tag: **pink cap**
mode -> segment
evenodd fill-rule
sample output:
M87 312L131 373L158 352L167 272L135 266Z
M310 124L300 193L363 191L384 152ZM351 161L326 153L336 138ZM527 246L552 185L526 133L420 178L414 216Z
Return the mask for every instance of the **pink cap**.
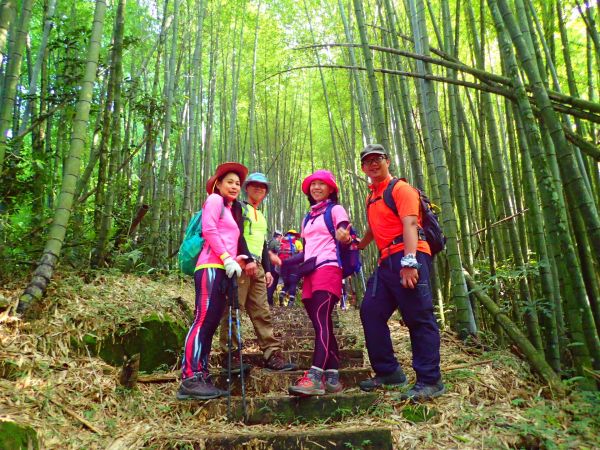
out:
M322 169L319 169L312 174L308 176L303 180L302 185L302 190L305 195L310 195L310 186L313 181L318 180L322 181L326 184L331 188L333 192L338 193L338 187L336 183L334 175L330 171Z

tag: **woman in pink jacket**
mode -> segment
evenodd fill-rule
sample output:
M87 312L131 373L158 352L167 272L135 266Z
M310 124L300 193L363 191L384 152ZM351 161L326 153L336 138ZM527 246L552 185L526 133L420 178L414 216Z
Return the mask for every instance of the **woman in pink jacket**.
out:
M304 277L302 296L302 300L315 330L315 345L312 366L289 390L290 395L306 396L340 392L343 388L339 380L339 350L333 330L332 312L342 293L342 270L338 262L336 240L342 245L350 245L351 239L348 229L349 219L345 210L338 202L338 187L332 173L326 170L318 170L303 180L302 187L303 192L308 198L311 208L303 226L301 234L305 241L304 250L304 264L314 266L314 270ZM325 214L328 209L331 214L332 223L335 230L335 237L329 230L325 221Z
M227 395L227 392L216 388L211 381L208 369L209 357L213 336L223 314L226 303L225 289L229 278L241 275L241 268L235 257L240 254L249 255L243 236L240 231L243 225L241 204L237 200L242 185L248 173L248 169L241 164L230 162L218 166L214 175L208 180L206 188L209 195L203 206L202 225L202 232L205 242L197 261L194 277L195 283L195 318L186 338L182 363L182 381L177 392L177 399L197 399L204 400ZM247 264L256 264L250 259L246 259Z

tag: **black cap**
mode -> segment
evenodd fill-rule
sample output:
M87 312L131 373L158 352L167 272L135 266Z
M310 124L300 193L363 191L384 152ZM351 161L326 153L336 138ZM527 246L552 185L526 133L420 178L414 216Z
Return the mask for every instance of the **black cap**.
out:
M360 157L361 161L366 157L372 154L383 155L387 157L388 155L386 151L382 145L380 144L368 144L363 150L360 154Z

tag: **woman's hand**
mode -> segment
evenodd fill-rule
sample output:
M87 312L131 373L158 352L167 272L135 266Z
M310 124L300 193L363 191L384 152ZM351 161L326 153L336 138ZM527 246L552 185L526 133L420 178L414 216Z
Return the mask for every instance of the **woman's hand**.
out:
M350 230L351 224L349 223L346 228L339 228L337 229L335 234L336 238L339 242L347 245L351 243L352 242L352 238L350 234Z
M238 278L241 274L242 269L238 263L238 262L231 257L227 257L224 262L223 262L227 277L232 278L235 274Z

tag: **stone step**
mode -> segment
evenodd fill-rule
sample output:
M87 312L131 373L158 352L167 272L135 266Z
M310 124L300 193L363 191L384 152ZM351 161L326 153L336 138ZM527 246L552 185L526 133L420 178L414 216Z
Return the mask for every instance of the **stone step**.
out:
M306 318L305 319L292 321L283 321L273 320L273 327L276 330L293 330L301 328L304 329L313 329L312 322ZM340 328L340 323L335 321L334 320L333 325L336 328Z
M336 449L389 450L393 448L391 429L368 427L359 428L348 428L340 430L281 431L277 432L264 432L237 434L216 434L207 436L195 441L193 445L193 449L229 450L229 449L278 450L298 449L309 450Z
M246 398L246 420L243 420L242 401L240 397L233 397L231 401L232 420L237 421L244 421L247 425L270 424L274 423L287 424L297 421L302 422L308 422L320 420L337 421L342 420L346 417L366 412L378 400L378 393L341 393L306 398L286 396ZM218 401L206 403L207 413L209 417L227 416L227 399L219 399ZM198 403L192 401L191 404Z
M306 311L304 307L286 308L280 308L276 307L271 309L271 315L274 320L281 321L297 320L308 319ZM335 321L339 321L340 317L336 310L332 314L332 319Z
M279 393L288 394L288 387L295 383L295 381L303 375L304 370L300 370L284 372L273 372L266 369L257 368L253 368L244 377L246 392L248 396L260 394ZM340 378L341 382L345 388L356 388L358 382L371 376L371 368L349 368L347 369L340 369ZM226 390L228 386L226 373L220 371L212 377L216 386ZM232 380L232 395L236 396L241 394L241 380L239 375L235 375Z
M304 327L300 328L296 327L287 327L283 328L275 328L274 331L276 337L289 336L309 336L314 335L314 328L310 327ZM335 335L342 335L342 329L334 326L333 331Z
M342 349L340 352L340 359L339 363L341 368L360 367L364 367L364 355L362 349ZM288 362L292 362L298 364L299 368L308 369L312 364L313 350L291 350L283 352L284 360ZM263 367L264 361L262 352L254 352L252 353L243 353L243 363L250 364L255 367ZM227 363L227 353L215 353L211 355L211 363L213 367L222 366Z
M306 335L302 336L285 336L280 338L281 345L284 350L312 350L314 346L314 335ZM336 335L337 344L340 349L356 347L357 339L356 335L348 334L343 335ZM244 339L245 346L249 346L258 345L256 338Z
M284 372L274 372L264 369L254 368L244 376L247 397L258 394L281 393L288 394L288 387L304 374L303 370ZM347 369L340 369L340 379L344 387L349 389L357 387L358 382L371 376L371 368L349 368ZM165 374L141 375L138 379L138 383L167 383L178 382L181 376L179 371ZM215 369L211 371L214 383L221 389L227 389L227 375L219 370ZM232 380L232 392L234 396L241 395L241 381L239 375L235 375Z

